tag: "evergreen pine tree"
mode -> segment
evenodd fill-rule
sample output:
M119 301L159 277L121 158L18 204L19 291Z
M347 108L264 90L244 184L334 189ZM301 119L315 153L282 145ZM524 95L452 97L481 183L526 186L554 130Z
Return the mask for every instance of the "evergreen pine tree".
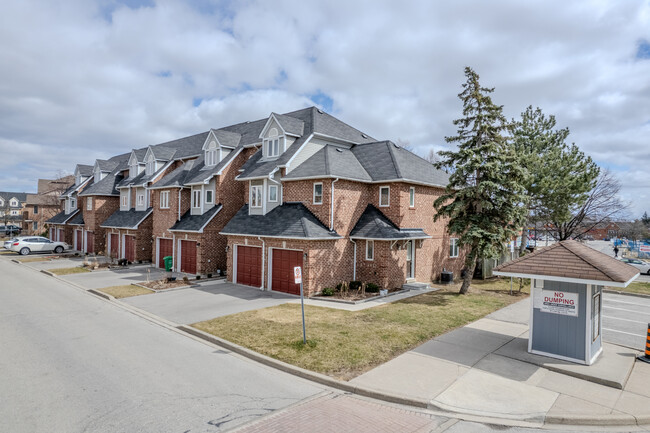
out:
M463 117L452 122L458 127L456 136L446 138L446 142L458 144L458 150L440 152L440 165L452 166L455 170L450 176L449 183L444 193L433 203L436 210L435 220L448 217L448 231L459 239L459 244L465 253L462 285L460 289L461 295L468 291L478 258L498 258L504 251L507 244L520 228L525 215L523 188L526 174L505 135L508 125L502 113L502 106L495 105L489 96L495 89L480 87L479 77L471 68L465 67L465 75L467 79L459 96L463 103Z

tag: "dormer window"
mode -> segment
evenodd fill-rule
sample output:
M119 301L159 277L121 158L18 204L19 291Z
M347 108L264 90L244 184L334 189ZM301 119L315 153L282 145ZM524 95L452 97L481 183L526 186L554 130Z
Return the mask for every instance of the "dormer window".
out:
M129 168L129 177L132 178L138 175L137 167L137 163L132 165Z
M205 152L205 165L208 166L212 166L216 165L217 161L217 145L215 141L211 141L208 147Z
M17 200L13 199L10 202L10 206L13 207L17 207L18 205L18 204Z

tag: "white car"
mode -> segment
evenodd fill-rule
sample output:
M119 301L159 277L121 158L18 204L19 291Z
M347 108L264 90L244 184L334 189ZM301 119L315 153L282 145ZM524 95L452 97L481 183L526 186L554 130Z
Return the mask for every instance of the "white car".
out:
M43 237L38 236L30 237L27 236L14 239L10 249L15 252L17 252L22 255L28 255L33 252L53 252L58 254L70 248L70 246L63 242L55 242Z
M10 250L13 242L20 238L14 238L4 241L4 245L3 245L5 249Z
M631 258L620 258L621 261L632 266L636 267L639 271L640 273L644 273L650 275L650 263L643 261L639 259Z

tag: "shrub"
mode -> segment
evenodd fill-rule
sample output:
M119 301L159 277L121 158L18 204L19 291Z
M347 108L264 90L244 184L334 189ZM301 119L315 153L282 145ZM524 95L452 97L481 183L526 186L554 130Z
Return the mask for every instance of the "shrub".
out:
M321 292L322 296L333 296L334 294L334 289L329 287L325 287L327 288L323 288Z
M371 293L378 293L380 289L380 286L374 283L372 283L370 282L366 284L366 292Z
M362 288L362 284L361 281L350 281L349 285L349 289L352 290L359 290Z

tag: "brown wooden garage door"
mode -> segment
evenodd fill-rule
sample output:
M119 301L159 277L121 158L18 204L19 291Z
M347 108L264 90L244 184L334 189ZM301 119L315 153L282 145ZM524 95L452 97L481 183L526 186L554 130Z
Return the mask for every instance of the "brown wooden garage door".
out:
M237 259L237 283L257 287L261 287L261 255L262 249L258 247L238 246L236 247Z
M92 232L86 232L86 253L90 254L95 252L94 249L94 233Z
M75 247L77 251L82 251L83 249L83 231L81 230L76 230L76 245Z
M167 239L159 238L158 267L164 268L164 257L169 256L173 256L173 239Z
M301 251L278 249L272 249L272 284L271 289L275 291L279 291L292 294L300 295L300 285L294 283L294 267L298 266L302 267L303 252Z
M125 257L127 261L132 263L135 262L135 236L131 236L127 235L124 238Z
M63 242L65 241L64 238L65 238L64 233L64 229L60 229L60 227L57 231L57 239L55 239L59 242Z
M115 233L111 233L110 236L110 254L112 258L119 258L119 234Z
M197 249L195 241L191 241L181 240L181 272L192 274L196 274L196 249Z

